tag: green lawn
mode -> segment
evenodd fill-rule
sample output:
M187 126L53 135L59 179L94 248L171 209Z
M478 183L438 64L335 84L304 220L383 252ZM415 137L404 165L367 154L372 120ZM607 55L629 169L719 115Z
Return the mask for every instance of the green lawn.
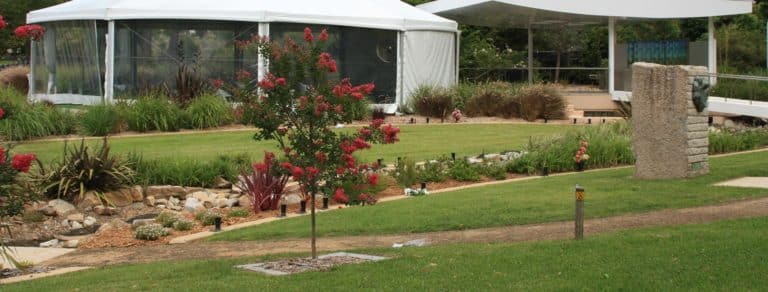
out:
M384 203L371 207L356 207L318 215L318 231L321 236L384 234L469 229L568 220L573 216L574 186L579 183L586 188L587 196L585 207L586 218L592 218L672 208L679 208L711 204L735 199L768 196L768 189L756 189L721 187L712 187L711 184L725 180L745 176L768 176L768 154L763 152L711 159L712 174L694 179L645 181L632 179L633 169L629 168L555 177L476 188L430 196ZM309 236L309 217L299 217L244 229L221 233L210 239L222 241L255 240Z
M393 257L387 261L337 267L327 272L313 272L280 277L272 277L235 269L234 265L257 262L275 257L200 261L167 262L104 268L4 286L3 291L274 291L357 291L366 290L389 291L544 291L582 290L693 291L737 291L764 290L768 282L768 231L768 218L756 218L697 225L649 228L591 236L582 241L565 240L512 244L467 244L401 249L386 249L362 251Z
M574 127L567 125L520 124L486 125L465 124L459 125L402 126L401 142L391 145L375 145L371 151L364 151L360 154L363 159L374 161L378 158L383 158L391 163L398 157L409 157L419 160L434 158L456 152L459 156L479 154L483 151L498 151L519 149L526 144L531 136L543 136L564 132ZM230 154L249 153L254 155L262 155L264 150L274 150L276 142L270 141L255 142L252 138L253 131L239 131L237 132L214 132L198 134L185 134L145 137L112 138L110 142L114 153L126 153L132 151L141 153L147 158L174 156L179 157L192 157L202 160L207 160L222 154ZM42 161L47 162L61 156L64 142L27 142L17 146L15 152L35 152ZM69 143L79 143L79 140L74 139ZM89 143L98 143L99 140L90 140Z

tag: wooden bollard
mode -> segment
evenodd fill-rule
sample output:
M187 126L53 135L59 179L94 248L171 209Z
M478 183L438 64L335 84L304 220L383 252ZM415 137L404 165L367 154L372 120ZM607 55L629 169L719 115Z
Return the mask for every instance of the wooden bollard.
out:
M575 239L579 240L583 239L584 229L584 217L583 206L585 194L584 188L579 185L576 185L575 190Z

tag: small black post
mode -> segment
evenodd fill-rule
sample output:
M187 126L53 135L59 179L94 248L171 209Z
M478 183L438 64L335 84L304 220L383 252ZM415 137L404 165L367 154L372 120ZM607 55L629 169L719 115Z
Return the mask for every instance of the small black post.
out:
M410 120L410 124L414 124L415 122L413 117L411 117Z
M420 185L422 190L425 190L427 186L427 183L423 181L422 181Z
M401 165L402 159L401 157L397 157L397 164L398 166Z
M577 124L577 118L574 118L573 120L573 124Z
M323 200L323 204L322 208L323 210L327 210L329 207L329 198L327 197L323 197L322 202Z
M287 205L285 204L281 204L280 207L280 217L286 217L287 215Z
M220 216L218 216L214 218L214 232L219 232L221 231L222 219Z
M711 126L712 126L714 122L714 118L711 116L709 117L708 118L708 125Z
M592 124L592 120L590 117L588 120L588 124Z
M547 119L545 116L544 121L545 124L548 123L548 117Z
M426 123L429 124L430 123L430 119L428 116L426 119Z
M306 206L307 202L306 200L302 200L300 203L300 209L298 213L299 214L305 214L306 212Z
M542 176L547 177L549 174L549 168L547 166L543 166L542 169Z
M604 124L606 123L606 119L604 117L602 120L603 125Z
M377 161L378 168L383 168L383 160L382 158L378 158Z
M452 161L455 161L456 159L456 154L457 153L453 152L452 151L451 156Z
M584 188L577 184L575 188L576 205L575 212L575 239L579 240L583 239L584 229L584 215L583 206L585 194Z

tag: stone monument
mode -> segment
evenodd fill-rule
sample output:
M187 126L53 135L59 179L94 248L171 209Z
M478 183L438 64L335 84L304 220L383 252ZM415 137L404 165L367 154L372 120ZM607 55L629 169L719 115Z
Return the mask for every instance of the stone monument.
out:
M708 152L708 113L705 107L709 79L706 67L690 66L668 66L646 63L635 63L632 67L632 81L633 89L631 102L632 106L633 147L636 159L636 168L635 177L643 179L660 179L689 178L709 173Z

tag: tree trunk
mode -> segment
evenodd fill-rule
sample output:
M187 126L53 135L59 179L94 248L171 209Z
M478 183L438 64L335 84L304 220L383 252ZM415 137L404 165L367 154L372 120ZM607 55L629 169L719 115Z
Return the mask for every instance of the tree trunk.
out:
M554 83L559 83L559 79L561 63L561 54L558 50L556 57L556 66L554 79Z
M316 194L313 192L311 192L311 196L310 200L311 204L311 249L312 257L313 259L317 259L316 241L316 231L315 200Z

